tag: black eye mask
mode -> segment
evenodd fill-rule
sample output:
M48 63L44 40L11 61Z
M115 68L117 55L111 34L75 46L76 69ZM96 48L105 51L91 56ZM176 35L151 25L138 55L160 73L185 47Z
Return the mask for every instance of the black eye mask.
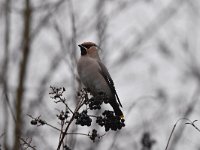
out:
M77 46L79 46L81 51L81 55L86 55L87 54L87 50L84 46L80 45Z

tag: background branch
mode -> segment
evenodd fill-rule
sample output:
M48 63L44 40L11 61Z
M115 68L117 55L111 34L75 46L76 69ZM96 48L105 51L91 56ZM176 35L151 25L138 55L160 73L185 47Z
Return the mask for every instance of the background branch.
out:
M16 111L16 115L15 134L15 138L14 149L19 150L20 148L20 141L19 137L21 137L22 133L21 133L23 128L22 111L23 113L22 106L24 99L24 89L25 81L27 70L28 63L30 52L30 35L31 17L31 5L29 0L26 0L25 3L24 16L23 21L24 21L23 40L22 55L23 55L19 68L19 81L17 89L16 98L16 105L15 107Z

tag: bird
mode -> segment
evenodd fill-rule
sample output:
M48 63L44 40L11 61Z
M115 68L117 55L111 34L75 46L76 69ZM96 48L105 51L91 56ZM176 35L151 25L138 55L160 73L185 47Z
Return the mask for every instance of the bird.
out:
M80 47L81 55L78 61L77 65L77 69L80 79L83 84L89 91L94 97L103 92L108 98L108 102L112 107L116 116L118 116L122 119L124 119L124 117L123 113L120 108L122 105L119 98L115 88L114 83L108 70L104 64L102 62L99 56L98 51L100 48L95 43L91 42L84 42L84 43L77 45Z

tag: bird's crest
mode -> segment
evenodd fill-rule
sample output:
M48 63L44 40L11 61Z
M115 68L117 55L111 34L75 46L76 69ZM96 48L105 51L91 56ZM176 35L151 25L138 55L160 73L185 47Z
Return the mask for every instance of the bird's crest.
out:
M85 42L81 44L82 46L88 49L93 46L98 46L94 43L92 42Z

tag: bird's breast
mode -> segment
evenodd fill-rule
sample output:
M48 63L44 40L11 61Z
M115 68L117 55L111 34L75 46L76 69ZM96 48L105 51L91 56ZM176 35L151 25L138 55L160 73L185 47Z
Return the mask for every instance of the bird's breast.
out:
M82 82L86 87L90 89L91 93L94 95L98 94L99 92L103 92L107 94L108 96L111 95L111 91L104 78L100 72L100 68L101 69L97 61L92 59L86 59L84 60L80 60L78 63L78 71L80 78Z

